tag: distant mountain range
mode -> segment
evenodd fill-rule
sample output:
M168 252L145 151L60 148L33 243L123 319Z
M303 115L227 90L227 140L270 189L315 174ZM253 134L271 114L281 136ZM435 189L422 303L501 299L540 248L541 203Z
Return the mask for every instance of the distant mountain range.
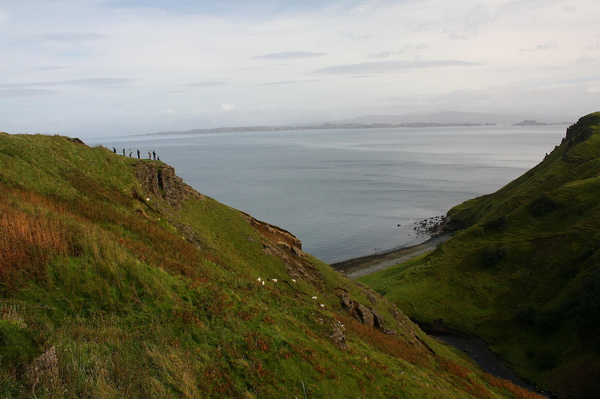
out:
M543 120L547 120L551 122L540 122L530 119L532 117L516 114L502 114L467 112L448 111L433 113L416 113L397 115L367 115L349 119L330 122L298 125L264 125L194 129L183 131L167 131L148 134L153 135L200 134L263 131L300 130L346 129L394 128L403 127L444 127L467 126L508 125L523 126L534 126L563 124L567 125L573 123L566 121L577 119L565 115L559 116L540 115L535 117Z
M543 124L570 124L576 121L579 117L567 115L535 115L503 113L463 112L453 111L443 111L445 112L425 113L410 113L398 115L369 115L340 121L337 123L356 123L371 124L376 123L399 124L411 124L420 122L453 125L511 125L524 120L530 120L534 118L538 120L548 122L539 122Z

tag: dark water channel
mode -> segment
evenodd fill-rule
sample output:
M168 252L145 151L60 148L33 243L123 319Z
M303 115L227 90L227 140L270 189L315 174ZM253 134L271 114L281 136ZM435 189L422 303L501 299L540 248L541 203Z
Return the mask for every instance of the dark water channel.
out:
M512 370L505 365L501 359L488 349L487 345L479 338L456 334L449 332L433 332L423 327L421 328L432 337L456 348L464 352L480 366L482 370L496 377L507 380L517 385L537 393L548 398L552 396L540 390L536 386L529 384L516 375Z

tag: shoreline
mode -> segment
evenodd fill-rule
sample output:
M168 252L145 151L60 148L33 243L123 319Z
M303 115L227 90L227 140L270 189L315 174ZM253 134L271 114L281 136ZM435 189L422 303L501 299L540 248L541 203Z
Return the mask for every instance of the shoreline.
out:
M496 355L489 348L480 338L464 334L459 331L447 329L442 325L425 325L415 322L427 334L433 338L457 349L462 351L478 364L483 371L499 378L507 380L530 391L535 392L545 397L551 397L537 387L525 381ZM449 239L452 235L447 233L434 235L422 243L406 247L401 247L377 254L364 256L330 264L334 269L345 274L353 280L391 267L415 257L434 250L442 243Z
M429 252L437 248L437 246L450 238L451 234L440 234L434 236L423 242L415 245L393 249L381 253L359 257L339 262L333 263L330 266L336 270L344 273L349 277L354 279L380 271L388 268L419 255Z
M473 360L485 372L502 379L507 380L530 391L535 392L544 397L550 398L551 396L535 386L525 381L501 359L489 349L486 343L477 337L464 334L459 331L448 329L440 323L424 324L413 321L427 334L433 338L457 349L463 352ZM448 233L442 233L431 236L428 240L415 245L393 249L385 252L351 259L331 264L334 269L345 274L350 278L354 279L386 269L420 255L433 251L442 243L453 236Z

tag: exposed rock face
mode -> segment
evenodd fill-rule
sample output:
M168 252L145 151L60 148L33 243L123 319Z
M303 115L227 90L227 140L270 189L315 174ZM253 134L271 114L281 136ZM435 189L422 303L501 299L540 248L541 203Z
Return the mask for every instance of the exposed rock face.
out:
M201 196L196 191L184 183L182 179L176 175L173 167L157 162L141 162L136 165L138 179L142 182L145 194L152 194L162 198L168 202L171 206L177 206L188 196Z
M136 163L137 178L141 181L144 193L144 198L137 198L142 202L146 203L148 198L152 196L158 197L164 200L173 208L180 208L182 201L189 197L202 198L201 194L183 182L181 178L175 174L175 169L168 165L158 162L150 162ZM200 247L204 244L196 235L194 231L191 227L181 223L174 223L174 225L184 236L187 241ZM168 207L159 201L153 201L152 206L161 210L165 215L169 215ZM137 211L144 217L149 218L142 208Z
M277 243L280 247L293 252L299 255L306 256L302 251L302 244L300 240L288 231L273 225L260 221L249 215L243 212L242 211L242 216L255 228L264 236Z
M299 239L287 231L276 226L260 221L245 213L241 212L242 216L266 239L262 241L265 253L272 255L284 261L288 274L293 278L302 278L310 281L318 287L324 278L315 266L306 259L307 255L302 250L302 244Z
M384 318L372 309L365 306L352 299L351 298L349 293L343 289L339 289L335 292L340 299L342 307L347 310L350 315L366 325L378 329L386 334L397 335L397 331L385 328Z
M180 232L184 234L184 238L190 243L195 245L200 248L204 247L204 242L196 235L194 231L190 226L180 223L175 223L174 225Z
M86 145L81 139L77 138L68 138L68 140L76 144L83 145L85 146Z
M340 322L334 319L333 324L333 331L330 337L334 345L338 346L341 350L348 350L348 345L346 341L345 326Z

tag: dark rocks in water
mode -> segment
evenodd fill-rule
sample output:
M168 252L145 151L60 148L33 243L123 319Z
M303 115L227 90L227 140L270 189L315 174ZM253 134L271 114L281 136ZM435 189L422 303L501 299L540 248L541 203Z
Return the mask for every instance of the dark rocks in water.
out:
M449 217L445 216L436 216L416 222L415 221L413 229L418 235L425 236L433 236L444 232L444 227L449 221Z

